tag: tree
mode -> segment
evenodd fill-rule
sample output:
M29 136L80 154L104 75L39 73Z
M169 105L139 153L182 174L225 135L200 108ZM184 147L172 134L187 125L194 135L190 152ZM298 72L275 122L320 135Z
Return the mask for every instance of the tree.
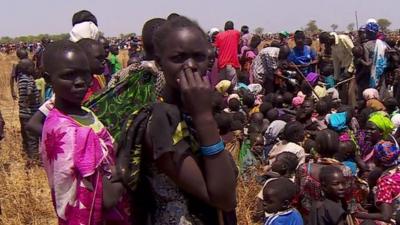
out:
M351 23L347 25L347 29L349 32L353 32L355 27L355 24L353 23Z
M388 19L382 18L380 19L378 19L377 22L383 31L387 31L389 26L391 25L391 23Z
M262 36L262 35L264 32L264 28L260 27L258 27L254 30L255 34L256 34L260 36Z
M319 30L318 26L316 24L316 20L310 20L307 24L305 30L305 32L313 34L318 32Z
M333 24L330 26L334 32L337 30L338 26L337 24Z

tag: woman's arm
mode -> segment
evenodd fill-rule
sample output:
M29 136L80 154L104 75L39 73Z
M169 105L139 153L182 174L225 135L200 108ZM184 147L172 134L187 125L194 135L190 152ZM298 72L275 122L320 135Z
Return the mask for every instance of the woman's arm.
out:
M35 114L31 117L26 126L26 129L31 132L35 135L39 137L42 135L42 131L44 122L46 117L42 112L38 110Z
M383 203L379 205L379 208L380 212L378 213L359 212L358 212L354 215L358 218L363 219L368 219L381 221L389 223L391 222L392 212L393 214L392 210L393 210L391 205L387 203Z
M236 184L235 165L229 152L223 150L220 152L210 156L205 155L201 158L201 162L197 162L192 155L183 157L179 163L174 163L175 152L164 153L156 162L157 166L174 181L179 187L211 205L226 211L234 209L236 205ZM194 126L196 130L196 136L200 146L211 146L216 144L221 141L217 126L212 114L212 107L210 99L211 89L208 81L206 77L202 78L197 71L193 72L191 68L185 68L185 73L179 75L179 82L182 96L183 106L192 118Z

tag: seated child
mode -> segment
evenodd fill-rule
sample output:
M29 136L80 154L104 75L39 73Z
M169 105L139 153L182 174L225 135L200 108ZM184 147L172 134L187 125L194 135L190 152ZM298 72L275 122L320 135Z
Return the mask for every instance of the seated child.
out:
M272 163L271 168L271 173L267 174L273 176L275 173L276 177L284 177L290 179L293 183L294 181L296 169L299 163L298 160L297 156L293 153L289 152L282 152L277 156L275 161Z
M322 168L320 172L319 179L325 198L323 201L317 201L313 202L309 220L309 225L332 225L347 224L346 221L347 214L346 211L346 206L344 205L345 187L345 179L343 173L339 168L332 165L329 165Z
M297 186L293 182L286 178L274 178L267 181L263 188L262 195L263 204L265 213L265 221L264 225L303 225L303 220L300 213L291 205L297 193Z
M82 106L82 101L91 83L92 77L88 58L78 44L65 40L49 44L43 56L43 62L44 70L52 84L55 95L54 107L49 113L43 126L41 156L52 193L52 199L57 217L60 224L82 224L86 225L106 223L119 224L128 224L128 218L120 201L122 197L123 187L121 183L111 183L112 173L115 162L116 153L113 148L113 139L107 130L92 111Z

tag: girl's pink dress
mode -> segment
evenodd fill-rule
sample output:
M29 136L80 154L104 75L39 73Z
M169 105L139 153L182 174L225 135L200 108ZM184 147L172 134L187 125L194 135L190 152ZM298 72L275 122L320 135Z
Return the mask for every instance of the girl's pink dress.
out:
M95 118L93 123L88 126L82 125L71 117L54 108L49 114L44 124L42 135L41 154L51 190L52 198L58 220L60 225L97 225L104 224L105 221L115 221L115 224L129 224L127 214L123 207L122 203L113 209L106 212L102 209L103 193L103 176L110 178L111 174L110 166L115 165L115 154L113 148L113 139L107 130L103 125L94 115L90 110L86 109Z

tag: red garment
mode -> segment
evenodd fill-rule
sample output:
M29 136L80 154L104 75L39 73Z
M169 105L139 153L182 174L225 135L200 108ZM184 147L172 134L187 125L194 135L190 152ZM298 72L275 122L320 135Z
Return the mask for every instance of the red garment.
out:
M102 75L93 75L92 84L89 88L84 98L83 102L84 102L90 99L90 97L94 95L96 93L102 90L105 86L104 81L101 80L104 79L104 75L102 78Z
M400 169L397 168L394 170L384 174L379 178L377 186L376 198L376 202L379 203L383 203L392 204L393 200L399 197L400 193Z
M227 31L220 33L216 36L215 45L217 47L218 51L218 68L221 69L225 68L227 65L231 65L235 68L240 68L240 65L238 57L238 51L240 36L240 32L236 30L227 30Z

